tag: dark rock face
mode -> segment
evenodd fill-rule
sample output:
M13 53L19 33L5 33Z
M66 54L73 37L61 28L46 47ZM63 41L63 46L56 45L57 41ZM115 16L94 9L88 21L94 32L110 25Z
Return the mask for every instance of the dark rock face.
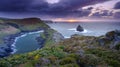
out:
M0 58L7 56L11 55L10 54L11 51L12 53L12 49L8 47L0 47Z
M117 31L113 31L106 33L106 35L105 36L99 39L100 45L103 46L110 45L108 47L112 49L116 47L116 46L120 44L120 31L116 30Z
M80 32L84 31L83 27L80 26L82 25L77 25L79 26L75 29Z
M45 41L45 39L41 37L37 37L36 39L38 43L40 46L40 48L44 47Z

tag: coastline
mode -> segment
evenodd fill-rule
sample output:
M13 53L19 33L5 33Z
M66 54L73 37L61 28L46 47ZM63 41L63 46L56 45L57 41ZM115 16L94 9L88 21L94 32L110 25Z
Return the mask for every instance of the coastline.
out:
M7 36L3 39L4 41L4 45L5 43L6 47L0 47L0 51L3 53L0 54L0 58L10 56L8 55L14 54L17 50L15 48L16 41L20 38L26 36L28 34L32 34L42 32L44 32L45 29L44 28L40 28L35 30L29 31L22 31L18 33ZM38 45L40 45L39 43Z
M44 32L45 31L42 30L38 31L25 33L15 38L14 43L11 45L12 47L13 52L10 53L13 54L18 50L14 48L17 47L15 45L18 39L24 37L28 34L32 34Z

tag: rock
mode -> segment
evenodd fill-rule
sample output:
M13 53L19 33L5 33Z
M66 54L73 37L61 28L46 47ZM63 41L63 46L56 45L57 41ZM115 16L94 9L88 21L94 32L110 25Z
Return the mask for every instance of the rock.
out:
M5 47L0 47L0 58L2 58L9 55L11 53L7 52L7 51Z
M79 26L75 29L80 32L84 31L83 27L80 26L82 25L77 25Z
M53 39L55 42L59 42L64 39L64 36L58 32L54 32L53 35Z
M41 37L37 37L36 39L38 43L40 46L41 49L43 47L45 43L45 39Z
M107 33L106 34L105 36L99 39L99 42L101 46L105 47L107 44L109 48L112 49L116 47L120 42L120 31L116 30L115 31L111 31Z

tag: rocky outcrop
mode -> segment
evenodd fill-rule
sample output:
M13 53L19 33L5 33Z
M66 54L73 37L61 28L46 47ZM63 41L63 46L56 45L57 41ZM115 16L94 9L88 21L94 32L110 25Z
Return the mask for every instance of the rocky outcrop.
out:
M10 52L13 50L9 47L0 47L0 57L4 57L10 55Z
M39 44L43 44L41 47L45 46L47 44L48 46L48 42L51 46L51 44L60 42L60 41L64 40L64 36L60 33L50 28L47 29L43 31L45 32L42 33L40 37L36 38Z
M64 39L64 36L58 32L54 32L52 37L53 37L54 42L59 42Z
M40 46L39 48L42 48L43 47L45 43L45 39L41 37L37 37L36 39L38 43Z
M101 46L105 46L111 48L111 49L116 47L116 46L120 44L120 31L116 30L117 31L113 31L106 33L106 35L99 39L99 42Z
M79 26L75 29L80 32L84 31L83 27L81 25L77 25Z

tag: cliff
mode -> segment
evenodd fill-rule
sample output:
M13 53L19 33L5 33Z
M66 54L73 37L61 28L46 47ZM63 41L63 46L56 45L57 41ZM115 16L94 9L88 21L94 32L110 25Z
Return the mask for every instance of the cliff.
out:
M48 38L48 41L46 42L46 46L43 47L43 48L36 51L24 54L9 56L11 57L4 58L0 60L0 67L10 67L8 66L17 67L50 67L48 66L55 67L92 67L119 67L120 65L120 58L119 60L120 54L120 47L119 45L120 43L116 43L118 44L114 46L116 48L111 48L107 46L109 46L112 44L108 44L114 42L115 39L116 41L116 37L120 37L119 33L120 33L119 31L115 32L116 31L112 32L113 33L109 32L105 35L100 37L85 36L75 35L71 36L71 38L63 40L64 41L59 42L54 44L50 42L51 38ZM100 40L102 39L103 42L105 42L104 45L101 45L102 42ZM47 38L43 35L42 37L46 39ZM106 39L105 40L101 38L108 38ZM51 30L52 32L54 31L52 30ZM48 33L45 34L48 35ZM115 37L112 36L116 35L115 36ZM117 40L120 41L120 39Z
M43 23L45 22L38 18L31 18L17 19L9 19L3 18L1 19L0 20L0 57L2 57L10 55L13 50L11 45L14 43L15 38L25 33L37 31L42 30L46 30L44 29L50 28L47 24Z

